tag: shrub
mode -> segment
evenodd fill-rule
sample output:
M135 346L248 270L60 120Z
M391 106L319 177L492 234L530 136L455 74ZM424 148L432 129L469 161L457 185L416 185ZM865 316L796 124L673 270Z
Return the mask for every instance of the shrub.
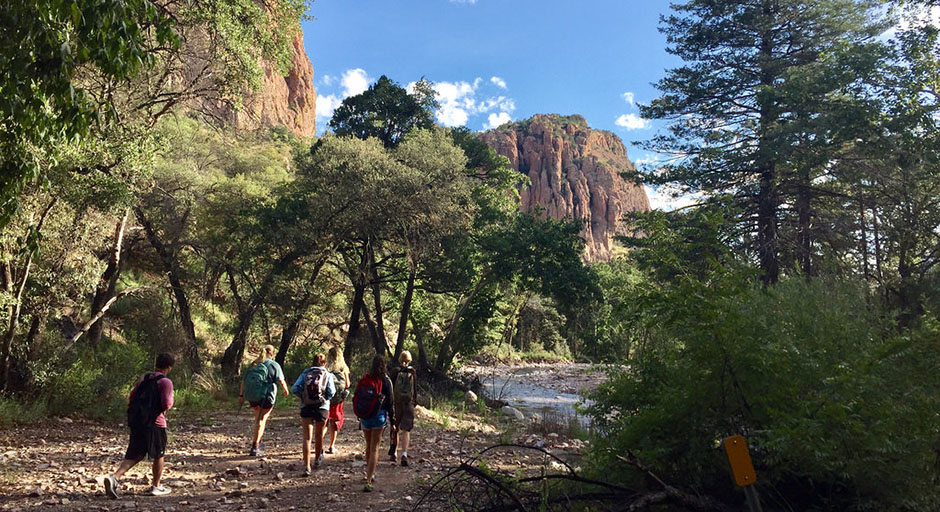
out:
M732 485L726 457L718 447L720 440L735 433L747 436L765 501L787 510L926 510L940 507L940 494L936 486L937 412L940 398L935 372L940 362L938 330L929 326L914 332L899 333L867 305L866 290L849 282L792 278L766 290L739 284L747 281L734 277L688 284L637 299L657 314L645 326L646 341L630 361L629 369L617 373L591 397L597 402L589 409L600 431L592 455L596 470L608 477L641 480L615 456L630 451L666 481L734 503L741 495Z

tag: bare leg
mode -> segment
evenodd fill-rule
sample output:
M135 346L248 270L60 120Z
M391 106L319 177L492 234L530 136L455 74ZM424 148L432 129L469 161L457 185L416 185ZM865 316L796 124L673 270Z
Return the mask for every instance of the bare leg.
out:
M143 457L136 459L125 459L120 463L118 467L113 474L116 480L118 479L135 465L143 459Z
M374 429L369 429L367 430L363 430L363 434L366 442L365 456L366 464L366 484L370 483L371 477L374 473L377 460L372 456L375 451L373 447L377 444L373 433L377 431Z
M374 476L378 461L379 446L381 441L382 428L367 430L366 433L367 439L371 437L371 440L367 442L368 446L367 461L367 482Z
M272 409L262 409L259 407L254 407L256 414L255 427L252 444L252 448L257 448L263 435L268 418Z
M155 487L159 487L164 467L164 457L160 457L153 460L152 468L153 480L152 485Z
M314 429L315 453L315 459L319 460L323 453L323 440L324 436L325 422L321 421L316 421Z
M406 454L409 448L410 442L410 431L406 431L402 430L399 434L399 453Z
M310 466L310 445L312 433L312 420L307 418L301 418L301 421L303 433L303 460L305 468L309 470Z
M327 424L328 429L329 443L329 450L333 451L338 432L336 428L336 420L329 420Z

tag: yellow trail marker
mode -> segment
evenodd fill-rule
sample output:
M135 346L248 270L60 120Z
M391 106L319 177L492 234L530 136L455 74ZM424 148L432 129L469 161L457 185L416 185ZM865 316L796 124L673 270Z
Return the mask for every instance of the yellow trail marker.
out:
M756 482L756 475L748 449L746 439L740 435L737 435L726 438L722 443L729 460L734 478L738 486L745 487L752 485Z

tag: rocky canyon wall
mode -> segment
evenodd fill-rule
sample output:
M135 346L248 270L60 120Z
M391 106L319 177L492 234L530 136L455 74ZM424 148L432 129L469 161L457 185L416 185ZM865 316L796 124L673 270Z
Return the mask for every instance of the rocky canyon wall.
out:
M499 153L509 159L513 168L529 177L531 185L521 191L521 206L526 212L540 208L554 219L569 217L584 220L582 235L586 241L585 256L586 261L606 261L614 256L613 236L627 232L621 218L627 211L649 211L649 202L643 188L623 178L620 173L635 171L635 165L628 159L623 142L613 133L590 129L582 116L537 115L528 120L508 124L481 134L482 139Z
M259 92L245 100L244 109L234 115L234 123L238 128L251 129L261 126L268 126L284 125L298 135L309 137L316 134L316 120L315 111L317 95L313 84L314 74L313 66L305 51L302 33L299 29L293 41L292 67L287 76L283 76L274 65L265 63L264 67L265 75L262 79L262 87Z

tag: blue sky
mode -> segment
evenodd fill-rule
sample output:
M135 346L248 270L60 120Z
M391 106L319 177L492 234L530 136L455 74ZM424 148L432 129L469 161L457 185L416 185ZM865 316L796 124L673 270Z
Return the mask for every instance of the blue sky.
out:
M651 137L655 128L639 117L635 102L646 102L657 96L651 84L663 76L664 69L678 65L678 60L665 52L665 37L657 31L659 16L668 12L668 0L583 0L579 2L553 0L315 0L307 13L316 19L303 22L305 45L314 67L319 131L323 131L334 107L346 96L359 93L383 73L404 86L423 77L435 83L442 109L437 112L437 122L448 126L465 125L477 131L511 120L521 120L538 113L582 114L593 128L609 130L620 136L628 146L628 153L633 161L651 158L629 143Z

